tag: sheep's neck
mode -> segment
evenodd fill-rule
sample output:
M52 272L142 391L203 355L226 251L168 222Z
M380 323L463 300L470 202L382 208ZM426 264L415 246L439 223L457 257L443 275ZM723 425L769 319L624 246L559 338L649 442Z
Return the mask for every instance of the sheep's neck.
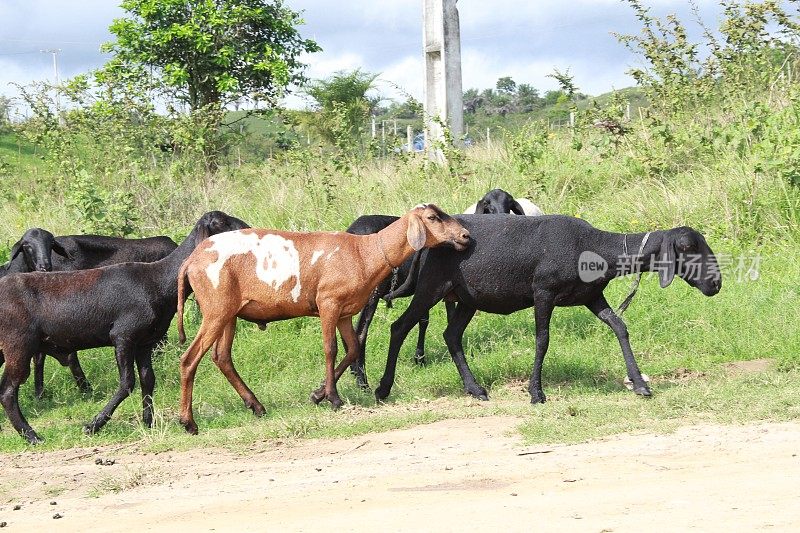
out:
M630 234L614 233L607 233L597 250L598 255L602 256L608 263L608 271L612 274L612 278L634 273L631 269L635 262L637 272L650 272L657 263L662 241L666 232L660 230L651 232L640 254L639 252L646 233L634 233Z
M364 261L364 272L370 287L376 286L391 273L392 269L400 266L414 253L414 249L408 244L407 235L408 224L407 214L377 233L365 236L362 242L360 253Z
M197 228L195 228L177 248L164 258L152 264L154 268L158 271L157 275L160 282L161 287L165 289L165 294L177 296L177 277L181 266L196 248L197 234Z

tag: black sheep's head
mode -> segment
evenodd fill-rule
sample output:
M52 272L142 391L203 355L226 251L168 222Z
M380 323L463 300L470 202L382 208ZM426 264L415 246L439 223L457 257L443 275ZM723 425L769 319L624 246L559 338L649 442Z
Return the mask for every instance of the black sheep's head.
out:
M11 261L14 261L21 253L28 272L47 272L52 270L52 252L67 258L70 257L65 249L59 244L53 234L46 230L39 228L32 228L27 231L17 243L15 243L11 250Z
M494 189L485 194L483 198L477 203L475 213L478 214L506 214L511 213L519 215L525 215L524 210L516 200L508 193L500 189Z
M701 233L689 227L679 227L666 232L661 244L659 264L657 269L659 274L661 287L665 288L670 284L676 275L707 296L713 296L721 290L722 282L722 277L717 258Z
M196 243L198 244L210 236L225 232L251 228L249 225L240 219L228 215L221 211L212 211L204 214L199 220L196 225Z

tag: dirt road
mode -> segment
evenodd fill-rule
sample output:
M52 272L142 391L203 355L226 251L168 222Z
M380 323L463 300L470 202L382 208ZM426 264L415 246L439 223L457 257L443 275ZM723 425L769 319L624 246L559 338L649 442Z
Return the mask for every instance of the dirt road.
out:
M264 452L237 455L228 451L200 450L145 455L112 449L80 450L0 456L2 483L0 519L17 532L57 528L62 531L201 530L452 531L474 530L551 531L559 530L602 531L771 529L800 531L800 423L750 425L742 427L694 426L670 435L626 435L581 445L524 446L514 430L519 419L491 417L448 421L344 440L310 441L278 445ZM95 464L97 460L113 459L114 465Z

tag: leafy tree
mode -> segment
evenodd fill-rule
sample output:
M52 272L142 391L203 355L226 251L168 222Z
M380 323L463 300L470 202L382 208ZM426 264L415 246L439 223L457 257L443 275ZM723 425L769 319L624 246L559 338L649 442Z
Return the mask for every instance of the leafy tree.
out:
M512 78L507 76L507 77L500 77L496 83L496 88L500 93L509 95L515 93L517 89L517 85Z
M422 118L423 113L421 104L411 97L408 97L404 102L391 101L386 107L379 107L375 109L375 114L379 116L386 116L387 118L398 119L417 119Z
M539 91L531 85L524 83L517 85L516 100L517 108L522 112L528 113L542 106L542 100L539 95Z
M371 90L378 75L356 69L351 72L341 71L326 79L313 81L306 90L307 94L315 100L318 106L324 109L331 109L336 104L345 104L364 103L371 109L376 106L380 99L375 97L370 97L366 94Z
M477 114L480 110L487 115L497 115L504 116L510 113L529 113L544 106L544 101L540 96L538 90L529 84L523 83L518 85L509 77L499 78L496 84L496 89L486 89L482 91L475 89L469 89L465 91L463 96L465 112L469 114Z
M574 76L570 74L568 68L565 72L561 72L559 69L555 68L553 73L547 75L547 76L556 80L559 84L563 92L571 99L576 94L578 89L574 82Z
M367 94L373 87L378 75L357 69L350 72L341 71L328 78L314 81L306 88L305 93L314 100L322 115L322 120L317 123L317 127L325 137L337 144L351 140L339 137L357 137L364 125L379 103L381 99Z
M479 93L477 89L472 88L467 90L463 93L464 111L469 114L474 114L483 107L484 99Z
M304 83L303 64L298 60L301 54L319 51L320 47L312 40L302 38L296 27L303 23L299 14L284 6L282 0L124 0L121 7L130 15L114 21L109 30L117 39L103 46L103 51L112 53L113 57L97 75L99 83L134 92L145 89L167 98L169 111L177 114L174 101L189 107L189 117L179 117L191 139L181 139L201 150L205 156L207 169L216 170L218 156L225 141L221 131L226 106L240 101L266 102L273 107L288 85Z
M154 74L158 82L195 111L208 106L224 106L238 100L247 98L274 103L288 85L304 81L302 74L303 64L298 60L299 54L319 51L320 47L314 41L302 38L295 27L304 22L297 13L284 6L282 0L124 0L121 6L132 16L115 20L109 29L117 41L103 45L103 51L112 53L114 57L105 67L106 73L128 79Z
M553 106L557 104L564 99L566 95L563 91L559 90L549 90L545 92L543 100L546 106Z

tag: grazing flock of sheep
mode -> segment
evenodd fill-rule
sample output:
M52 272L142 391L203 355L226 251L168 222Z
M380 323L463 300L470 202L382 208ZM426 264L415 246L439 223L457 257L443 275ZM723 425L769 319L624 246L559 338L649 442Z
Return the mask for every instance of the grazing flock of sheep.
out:
M462 335L476 311L505 314L534 306L536 334L534 367L529 386L532 403L545 402L540 373L549 342L549 322L554 307L584 305L612 329L619 341L633 390L644 397L652 394L631 352L626 326L602 295L607 284L618 275L657 270L663 288L677 276L709 297L720 291L721 277L716 258L701 233L687 227L629 235L600 231L581 219L558 215L544 216L536 205L495 188L462 215L449 216L433 204L421 204L402 216L366 215L358 218L345 232L290 232L250 228L245 222L218 211L204 214L180 246L168 238L124 239L88 235L57 237L42 229L29 229L11 250L11 261L0 268L0 365L5 364L0 382L0 401L11 424L31 445L42 441L19 410L18 392L34 360L36 397L42 396L44 356L48 354L70 369L80 390L92 390L77 358L77 350L114 346L120 387L85 429L88 434L100 430L135 386L134 364L141 385L144 425L152 426L155 379L151 361L153 350L162 342L177 311L179 338L184 343L183 312L186 297L193 291L204 320L180 362L181 384L180 422L190 434L198 432L192 411L192 392L197 365L210 348L213 360L247 406L258 416L266 410L234 368L231 352L238 318L264 326L269 322L303 316L320 317L326 366L324 383L310 395L315 404L327 399L335 409L342 404L335 384L349 366L362 387L367 388L364 361L368 329L379 301L414 295L408 309L393 323L386 369L375 394L380 401L390 395L399 349L411 329L420 324L416 359L422 362L429 309L444 299L448 310L444 337L468 394L486 400L487 392L473 377L463 352ZM337 365L337 330L347 354ZM351 318L360 312L355 330Z

